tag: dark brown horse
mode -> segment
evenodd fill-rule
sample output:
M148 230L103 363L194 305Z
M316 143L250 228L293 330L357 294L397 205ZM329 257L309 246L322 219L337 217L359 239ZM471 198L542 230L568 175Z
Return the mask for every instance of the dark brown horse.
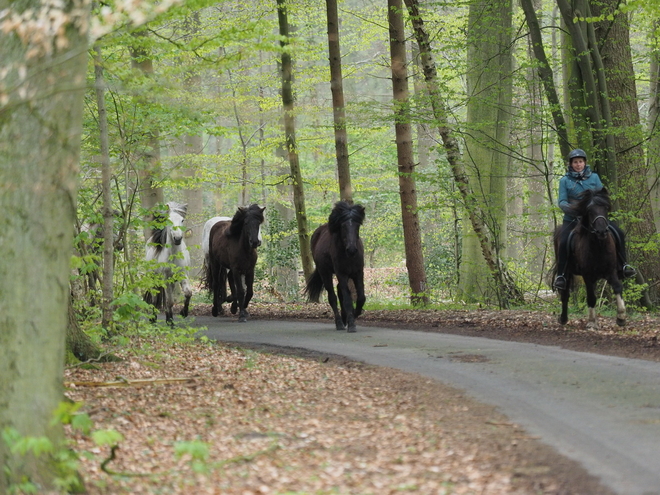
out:
M625 305L622 296L622 283L618 275L617 254L617 244L613 236L617 234L611 226L608 217L611 207L608 191L604 188L597 191L586 190L571 207L571 215L578 218L577 224L573 229L568 242L569 255L565 275L567 282L566 290L559 290L562 303L562 312L559 320L562 325L568 321L567 311L570 290L573 283L573 275L581 275L586 285L588 313L588 327L597 327L595 307L597 299L595 289L597 280L604 279L610 284L616 297L617 313L617 324L621 326L625 325L626 319ZM554 237L555 254L558 253L560 234L562 225L555 230Z
M212 316L216 316L223 313L222 303L227 301L227 283L228 277L232 295L232 305L231 312L236 313L239 309L239 322L245 322L248 316L247 307L253 295L253 287L255 267L257 260L257 247L261 245L260 227L264 220L264 209L254 204L247 207L239 207L231 221L218 221L211 229L209 239L209 257L206 269L206 285L213 296Z
M328 223L317 228L311 237L311 249L316 268L307 282L305 292L310 302L318 302L322 289L325 288L328 294L328 301L334 313L336 329L351 332L357 331L355 321L361 313L366 299L364 291L364 250L362 241L359 236L359 230L365 218L365 210L363 206L340 201L336 203L329 217ZM337 305L337 298L333 286L333 273L337 278L341 309L341 317ZM353 309L353 300L348 280L353 280L357 294L356 305Z

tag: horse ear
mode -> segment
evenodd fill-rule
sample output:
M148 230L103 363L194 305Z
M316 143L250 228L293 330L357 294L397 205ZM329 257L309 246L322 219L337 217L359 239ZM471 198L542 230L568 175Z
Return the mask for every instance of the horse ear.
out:
M261 208L261 212L263 213L265 211L266 207L265 206Z

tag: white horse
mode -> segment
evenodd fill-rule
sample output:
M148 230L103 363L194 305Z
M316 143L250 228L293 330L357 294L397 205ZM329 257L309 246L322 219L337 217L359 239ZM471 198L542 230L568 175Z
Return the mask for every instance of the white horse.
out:
M183 308L180 314L185 318L188 314L189 304L192 294L188 276L188 271L190 264L190 256L184 240L185 227L183 226L187 210L187 205L173 202L167 203L168 211L168 219L161 218L165 224L162 228L156 228L146 244L146 262L154 261L156 265L155 269L164 282L164 286L160 287L155 295L149 291L145 294L145 301L160 309L164 309L167 323L173 326L173 310L176 281L179 280L185 299Z

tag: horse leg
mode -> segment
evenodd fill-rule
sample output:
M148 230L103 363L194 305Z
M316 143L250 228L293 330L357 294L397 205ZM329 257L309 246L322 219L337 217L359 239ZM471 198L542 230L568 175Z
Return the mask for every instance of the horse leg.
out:
M353 303L351 291L348 283L349 279L343 276L340 279L338 276L338 290L340 299L342 320L347 327L347 331L350 333L356 332L355 317L353 309Z
M364 290L364 286L363 273L361 272L353 279L354 281L357 297L354 315L356 320L362 313L363 307L366 301L366 298Z
M169 283L168 283L164 292L164 305L165 309L166 323L171 326L175 325L174 324L173 319L173 307L174 303L173 299L174 293L174 285Z
M184 304L180 314L184 318L188 316L189 309L189 305L192 295L192 291L187 275L181 282L181 287L184 294L185 299L184 300Z
M212 266L211 269L213 274L212 287L213 300L212 313L214 317L224 314L224 311L222 305L223 300L222 297L222 289L226 284L222 274L225 273L225 269L221 266Z
M616 322L618 326L626 326L626 310L625 303L622 297L623 285L620 279L616 276L612 275L608 280L608 282L611 286L615 295L616 299L617 313Z
M328 302L330 305L333 311L335 322L336 330L346 330L345 326L339 313L339 310L337 304L337 296L334 289L333 285L333 281L332 272L329 273L325 272L320 272L324 287L326 289Z
M567 288L559 291L561 298L562 307L561 314L559 318L559 323L564 326L568 320L567 312L568 314L568 306L570 291L568 285Z
M595 292L596 285L596 281L590 280L585 279L585 283L587 295L588 317L587 328L592 329L598 329L597 317L595 308L597 300L596 291Z
M247 322L247 316L245 310L245 292L242 279L244 275L239 274L237 270L232 270L234 285L236 291L234 295L234 301L232 304L236 303L238 308L239 314L238 322Z
M247 308L253 296L254 272L254 270L250 270L244 277L245 281L245 299L244 306L246 315L249 316Z
M226 302L231 302L230 310L231 314L237 314L238 308L237 292L236 287L236 282L233 276L232 272L228 272L228 277L231 294L231 296L226 298ZM240 281L240 276L239 279Z

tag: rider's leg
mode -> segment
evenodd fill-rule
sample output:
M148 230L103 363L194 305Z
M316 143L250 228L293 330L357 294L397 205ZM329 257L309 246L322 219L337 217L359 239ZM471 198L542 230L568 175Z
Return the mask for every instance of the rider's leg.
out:
M552 286L558 290L563 290L567 288L566 270L568 261L569 251L568 241L573 225L573 223L564 222L560 236L558 245L557 262L557 275Z
M614 236L617 246L618 270L623 276L623 278L628 278L636 276L636 270L627 263L627 254L625 242L625 234L615 223L610 223L611 228L616 231L616 235Z

